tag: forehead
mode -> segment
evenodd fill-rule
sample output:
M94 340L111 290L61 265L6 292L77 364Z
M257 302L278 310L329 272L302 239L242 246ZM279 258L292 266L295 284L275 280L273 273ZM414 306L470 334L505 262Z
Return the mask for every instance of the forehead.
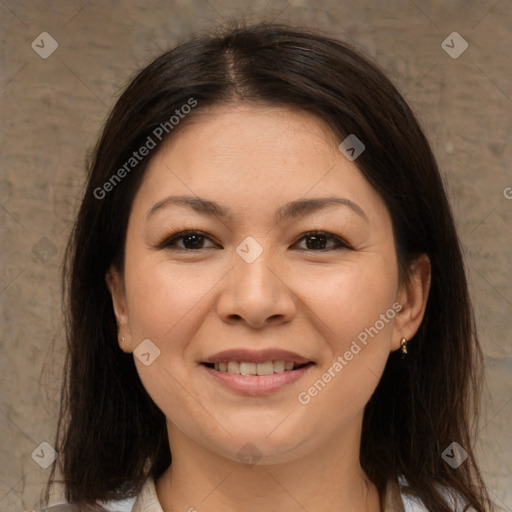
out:
M326 123L318 117L303 111L261 104L237 104L223 106L217 105L192 116L186 121L178 132L164 143L160 153L179 157L183 168L207 160L221 165L231 159L244 159L251 169L260 169L268 162L299 160L310 157L314 153L317 158L320 153L336 157L337 137ZM196 152L190 152L190 148L195 148ZM243 169L238 169L241 174Z
M245 105L216 106L188 120L164 143L150 163L136 199L137 203L143 201L146 205L164 198L166 194L186 194L204 197L255 211L300 198L342 193L355 202L364 202L370 210L383 205L378 194L369 184L355 164L347 160L338 149L339 139L325 122L312 114L287 108L243 104Z

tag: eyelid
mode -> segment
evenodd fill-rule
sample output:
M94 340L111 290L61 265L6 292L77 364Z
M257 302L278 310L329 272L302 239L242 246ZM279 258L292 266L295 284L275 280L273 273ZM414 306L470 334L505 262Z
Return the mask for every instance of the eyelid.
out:
M156 249L163 249L174 250L174 249L191 252L195 252L193 249L189 249L178 247L171 245L171 243L181 239L188 235L198 235L205 239L210 240L213 244L217 244L216 243L211 236L201 230L193 229L179 231L167 236L160 242L156 245ZM210 249L211 247L194 250L197 251L204 249Z
M156 245L157 249L179 250L189 252L197 252L206 249L210 249L213 247L208 247L196 249L188 249L172 245L172 243L185 237L188 235L197 235L211 242L216 245L220 245L215 242L210 235L200 230L194 229L189 229L187 230L182 230L165 237L161 242ZM320 249L316 250L312 249L297 249L306 252L327 252L339 249L353 249L352 245L350 244L343 238L330 232L321 230L311 230L301 234L292 245L292 247L296 245L301 241L309 236L319 235L324 236L327 240L335 242L335 246L328 249Z
M321 230L311 230L301 234L300 236L293 245L295 245L306 237L316 235L320 235L324 236L328 240L334 241L337 245L330 249L310 250L312 249L299 249L308 252L327 252L338 249L349 249L354 250L353 246L350 244L343 238L330 232Z

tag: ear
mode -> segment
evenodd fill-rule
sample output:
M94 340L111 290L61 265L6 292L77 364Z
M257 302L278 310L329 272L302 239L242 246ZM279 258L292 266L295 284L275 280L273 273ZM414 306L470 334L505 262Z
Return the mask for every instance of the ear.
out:
M415 335L420 326L423 319L429 294L431 281L431 266L429 258L426 254L421 254L410 265L410 279L400 287L398 295L398 303L403 307L396 316L391 346L393 351L400 348L400 341L403 337L408 341Z
M131 352L128 348L131 343L131 339L128 318L124 281L118 270L111 264L105 275L106 283L111 295L114 312L116 319L118 335L118 342L121 349L126 352ZM123 337L125 341L121 341Z

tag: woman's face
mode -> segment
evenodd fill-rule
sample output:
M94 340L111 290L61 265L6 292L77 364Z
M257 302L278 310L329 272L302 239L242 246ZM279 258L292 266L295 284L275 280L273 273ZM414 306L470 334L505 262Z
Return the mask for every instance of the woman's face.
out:
M410 311L414 301L399 284L391 218L384 203L355 165L337 149L340 142L323 122L309 114L280 108L247 105L215 108L184 126L154 155L133 204L127 234L124 275L109 281L124 347L135 352L136 368L148 393L167 417L170 436L184 436L203 448L234 460L256 454L268 462L288 461L333 443L343 433L360 428L363 409L378 383L390 351L398 348L401 336L412 337L422 317Z

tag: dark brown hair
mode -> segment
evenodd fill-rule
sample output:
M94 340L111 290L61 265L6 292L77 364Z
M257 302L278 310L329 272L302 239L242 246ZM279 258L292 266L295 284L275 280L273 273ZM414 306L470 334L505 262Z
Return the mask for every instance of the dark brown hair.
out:
M67 500L92 504L97 500L119 499L135 495L148 475L158 478L171 462L164 414L154 404L137 375L132 355L120 352L111 299L105 283L105 273L112 263L122 270L125 237L131 205L152 154L139 163L101 199L95 194L169 116L193 98L198 104L181 123L186 123L204 108L231 102L262 102L312 113L327 122L340 141L354 133L367 148L354 163L387 204L393 223L400 274L405 279L411 263L418 254L427 254L431 261L432 282L424 320L410 343L406 363L392 352L380 382L365 409L360 457L362 467L381 493L387 480L403 475L408 481L408 492L419 497L429 511L449 512L454 509L441 489L451 490L479 512L492 509L473 455L473 429L477 411L482 362L482 356L476 335L461 251L453 219L434 156L415 116L390 80L377 67L346 44L311 31L273 24L261 24L249 27L231 27L221 33L193 39L160 56L136 76L118 100L107 121L92 157L85 193L68 248L65 276L68 351L56 442ZM456 440L468 453L468 459L455 470L442 459L442 451ZM53 469L46 492L56 476Z

